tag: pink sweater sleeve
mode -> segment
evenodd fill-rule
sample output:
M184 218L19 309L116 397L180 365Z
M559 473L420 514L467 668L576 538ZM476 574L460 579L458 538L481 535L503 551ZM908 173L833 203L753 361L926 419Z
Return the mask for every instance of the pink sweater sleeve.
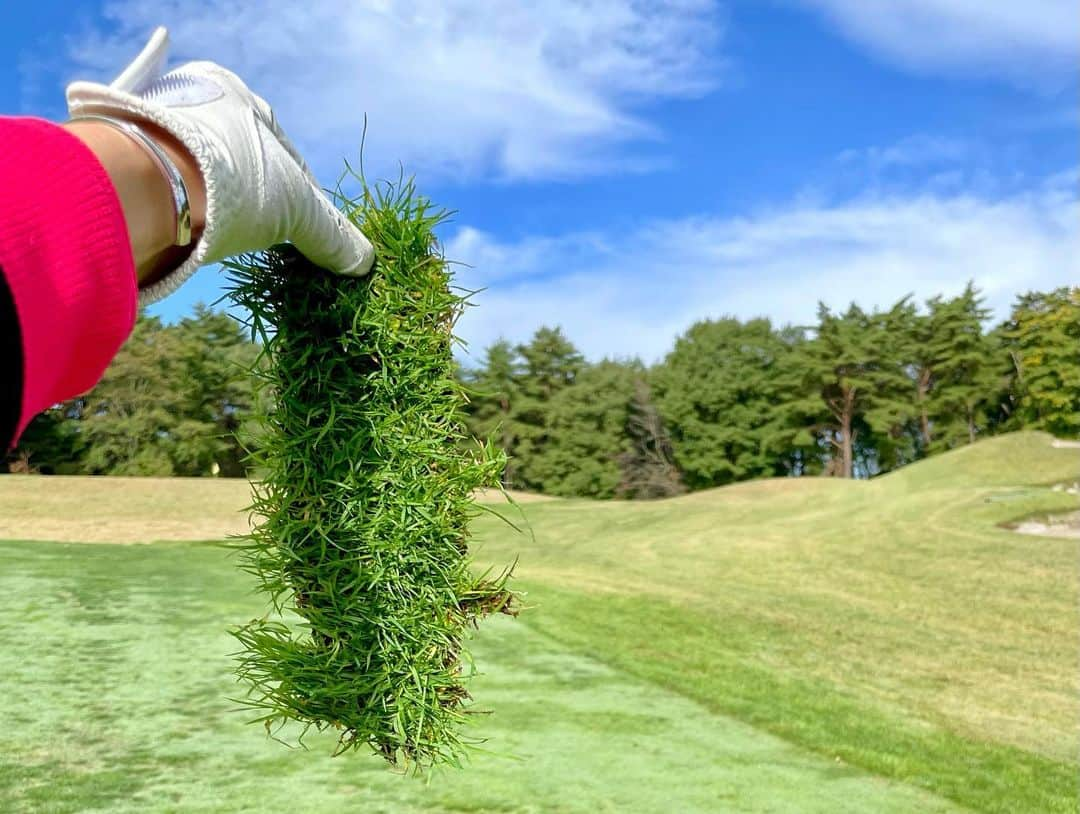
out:
M131 248L119 199L102 165L82 142L58 126L40 119L0 117L0 272L4 275L17 315L23 357L21 395L15 431L16 440L36 413L92 388L133 327L136 313L137 287Z

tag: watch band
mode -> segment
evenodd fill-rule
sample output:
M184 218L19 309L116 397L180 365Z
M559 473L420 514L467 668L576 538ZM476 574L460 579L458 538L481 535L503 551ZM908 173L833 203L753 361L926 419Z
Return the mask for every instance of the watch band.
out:
M175 246L188 246L192 240L191 209L187 188L182 175L175 164L165 151L136 124L127 120L104 115L86 114L75 117L72 121L95 121L109 125L123 133L143 147L158 166L170 186L176 225Z

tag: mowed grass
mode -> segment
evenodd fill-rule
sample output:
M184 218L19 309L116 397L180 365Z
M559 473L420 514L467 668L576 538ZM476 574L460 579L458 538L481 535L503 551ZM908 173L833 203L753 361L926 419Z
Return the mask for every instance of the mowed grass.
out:
M228 655L237 645L225 633L226 627L259 611L244 578L217 548L206 545L119 546L0 542L0 610L5 621L0 646L0 812L293 812L360 811L381 814L492 812L624 812L811 811L952 812L948 802L813 754L566 647L522 624L494 619L476 643L476 659L485 673L472 687L494 715L476 716L476 733L488 737L492 755L476 754L467 770L438 772L428 780L393 774L381 760L358 753L332 759L333 737L308 737L309 751L289 750L248 724L228 697L237 692Z
M653 504L550 503L528 508L536 542L528 547L523 569L541 612L524 621L570 648L586 650L605 662L826 756L929 790L975 810L997 812L1076 811L1080 714L1077 540L1019 535L998 525L1026 515L1077 509L1078 499L1050 486L1080 480L1080 451L1052 448L1049 435L1023 433L991 440L869 482L850 483L834 480L763 481ZM482 526L491 558L504 557L517 546L496 524Z
M233 703L227 627L262 611L248 581L219 548L209 545L101 546L27 542L0 543L1 667L6 689L0 696L0 811L40 811L705 812L1075 812L1078 700L1077 540L1021 536L997 525L1026 515L1076 509L1078 499L1049 487L1080 478L1080 451L1052 448L1046 435L1020 434L997 438L865 484L826 480L766 481L650 504L551 501L524 505L532 535L519 536L490 516L479 521L480 559L498 563L519 554L518 581L533 608L516 621L493 623L474 644L480 675L472 689L493 715L475 718L494 755L478 754L465 772L439 773L428 782L395 776L365 757L327 758L332 740L312 738L310 752L289 751L244 722ZM7 536L58 518L51 480L0 478L0 515L8 515ZM124 523L161 520L163 501L182 507L185 490L236 485L169 482L156 491L95 492L95 512L115 501ZM193 525L205 537L210 498L188 503ZM21 519L9 520L14 491Z

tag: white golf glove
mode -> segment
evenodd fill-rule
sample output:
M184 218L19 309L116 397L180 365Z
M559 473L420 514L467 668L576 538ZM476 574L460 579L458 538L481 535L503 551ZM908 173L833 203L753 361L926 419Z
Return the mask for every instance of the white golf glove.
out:
M364 275L370 268L375 254L364 235L342 215L321 190L301 157L281 131L267 102L249 90L236 75L211 62L191 62L163 75L169 39L165 28L157 28L139 56L109 85L76 81L66 88L70 116L101 115L154 123L173 135L195 157L204 178L207 202L204 230L188 259L177 269L140 293L140 304L151 304L172 292L200 267L243 252L259 250L289 240L313 263L344 275Z

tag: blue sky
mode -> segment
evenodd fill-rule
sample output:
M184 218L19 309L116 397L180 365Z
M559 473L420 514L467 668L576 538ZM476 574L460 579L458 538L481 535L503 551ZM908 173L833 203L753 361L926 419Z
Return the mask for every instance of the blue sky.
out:
M1080 10L1072 0L554 0L315 0L302 4L282 0L66 2L41 0L7 10L1 35L0 110L61 118L63 83L73 78L107 79L124 65L156 23L170 26L175 62L208 57L234 69L265 97L328 185L346 158L356 158L364 113L370 122L365 159L369 175L393 175L400 160L434 200L458 212L443 233L447 256L471 264L459 272L462 285L486 288L459 327L474 349L500 336L524 340L540 323L559 324L590 355L661 357L678 333L699 317L768 315L779 322L811 321L817 303L887 305L901 296L956 292L973 278L1000 315L1018 292L1080 282L1080 112L1077 107ZM210 268L153 311L171 319L219 295L220 277Z

